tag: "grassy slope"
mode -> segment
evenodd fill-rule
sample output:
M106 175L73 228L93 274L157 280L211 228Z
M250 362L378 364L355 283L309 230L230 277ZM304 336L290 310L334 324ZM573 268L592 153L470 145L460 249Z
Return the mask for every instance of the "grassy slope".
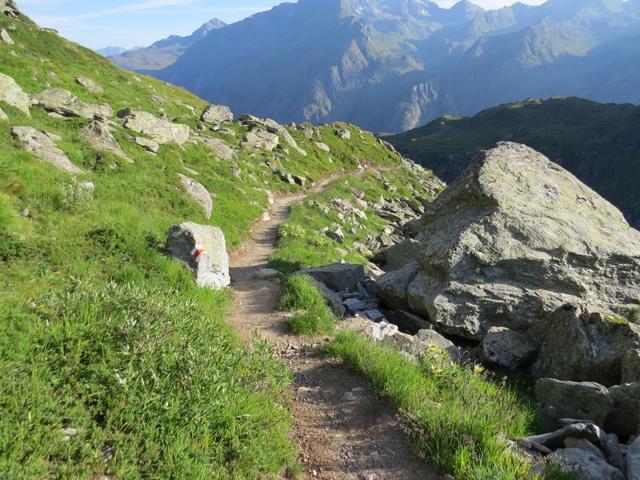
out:
M0 101L11 122L0 124L0 392L0 478L89 478L112 474L119 478L266 478L292 464L295 454L288 438L289 413L280 403L290 376L264 346L249 354L223 321L230 304L230 293L195 289L189 271L159 252L169 226L187 220L205 223L200 208L180 191L176 173L187 173L185 167L199 171L197 178L214 196L214 215L209 223L222 227L230 246L238 245L267 204L265 188L280 192L297 188L280 182L263 163L275 156L288 171L316 180L340 170L354 171L359 161L397 166L400 158L354 127L352 142L339 141L332 126L320 127L322 140L332 146L331 156L319 150L296 131L291 132L310 155L306 157L278 148L274 153L240 150L235 162L221 161L202 145L163 146L155 158L131 142L126 131L116 127L114 135L135 165L124 164L118 157L93 150L81 140L80 131L88 120L51 118L40 109L32 109L32 119ZM92 52L41 30L26 18L15 21L1 16L0 26L17 25L10 33L18 45L0 44L0 71L11 76L30 94L50 87L65 87L86 102L111 104L115 110L129 106L159 114L162 107L169 117L195 127L204 102L181 90L152 79L123 72ZM74 179L23 151L10 132L11 125L29 125L61 135L60 147L87 173ZM88 77L104 86L104 94L89 94L73 80L76 75ZM235 124L236 137L215 134L238 147L243 128ZM79 183L92 180L95 192L83 191ZM157 106L151 97L160 96L166 103ZM232 172L236 166L242 170L238 178Z
M451 181L461 172L474 152L487 147L498 141L509 140L526 144L546 155L569 170L622 210L633 224L640 225L640 201L635 180L640 174L638 131L640 127L640 108L632 105L601 104L577 98L534 100L504 105L486 110L470 118L444 117L415 130L386 138L403 153L428 168L447 181Z

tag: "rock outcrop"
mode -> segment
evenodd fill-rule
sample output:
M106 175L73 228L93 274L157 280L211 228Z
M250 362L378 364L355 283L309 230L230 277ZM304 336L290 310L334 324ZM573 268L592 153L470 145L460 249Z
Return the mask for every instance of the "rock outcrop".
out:
M189 177L181 174L177 174L185 191L194 201L200 205L207 220L210 220L213 210L213 203L211 195L203 185Z
M14 0L0 0L0 11L6 15L12 18L19 18L20 12Z
M215 138L199 137L199 141L200 140L211 149L218 158L225 160L233 160L235 157L235 153L233 149L223 140Z
M116 140L111 133L108 121L102 117L96 117L83 129L82 134L85 141L95 149L110 152L123 159L128 163L134 163L124 152Z
M259 130L263 129L272 134L276 135L281 138L292 148L298 152L301 156L307 156L307 152L299 147L295 140L284 126L271 119L261 119L244 113L240 118L243 124Z
M160 144L173 144L181 145L189 140L190 132L190 128L186 125L171 122L163 118L156 117L150 113L142 111L137 111L130 109L125 109L117 115L124 120L124 127L134 131L140 133L150 136L156 142Z
M256 128L245 133L243 140L243 145L252 148L261 150L272 151L279 145L279 139L278 135L269 132L260 128Z
M84 87L87 91L91 93L98 94L105 92L104 91L103 87L98 84L94 81L88 78L84 77L76 77L75 79L78 84Z
M528 147L511 143L503 143L478 155L460 178L435 200L418 224L423 235L419 248L418 261L400 275L402 283L388 281L388 276L398 276L398 272L391 272L381 278L378 287L382 298L428 318L443 331L473 339L481 339L492 326L502 326L524 333L562 305L569 303L587 303L605 311L620 312L638 304L640 297L640 233L630 228L619 211L563 169Z
M32 97L32 105L44 108L46 111L67 117L79 117L91 119L96 116L109 117L113 116L113 109L108 105L97 105L86 103L80 100L69 91L61 88L53 88L42 91Z
M551 460L558 463L564 472L571 472L576 476L576 480L625 480L624 474L618 469L607 463L607 461L598 455L579 448L568 448L564 449L559 449L550 456Z
M13 78L7 75L0 73L0 100L8 104L17 108L26 114L30 115L29 109L30 105L30 98L15 81Z
M201 116L201 121L210 124L214 125L218 125L225 122L230 122L234 120L234 116L231 110L228 106L220 105L208 105L204 110Z
M218 227L203 225L189 222L173 226L169 231L166 246L168 253L173 257L187 264L194 274L195 280L198 286L215 290L224 288L230 285L229 261L224 234Z
M54 142L62 139L58 136L48 132L42 132L31 127L25 126L13 127L11 131L14 136L23 143L25 149L39 158L53 165L60 170L74 174L78 174L83 173L81 169L77 167L73 164L62 150L58 148Z

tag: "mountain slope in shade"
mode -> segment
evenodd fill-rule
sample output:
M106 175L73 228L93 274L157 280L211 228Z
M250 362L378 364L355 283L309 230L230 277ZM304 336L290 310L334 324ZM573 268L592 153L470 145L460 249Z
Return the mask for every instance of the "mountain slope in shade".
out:
M173 35L157 42L148 47L135 49L123 52L119 54L109 55L111 61L118 66L125 69L136 71L151 71L160 70L167 67L175 62L188 48L204 38L212 31L218 29L225 27L225 23L218 19L213 19L203 25L191 35L182 37L182 36Z
M637 187L640 169L640 107L628 104L602 104L578 98L555 98L544 101L534 100L504 105L486 110L470 118L443 117L417 129L399 135L386 137L400 152L434 171L437 175L449 182L459 175L475 152L488 147L499 141L506 140L523 143L541 152L570 171L584 182L621 209L631 224L636 227L640 226L640 192Z
M185 87L211 101L229 104L235 111L253 111L284 122L348 120L375 131L400 131L410 129L446 114L468 115L497 104L529 97L568 96L576 95L602 101L640 102L640 93L632 80L640 69L635 40L640 36L640 0L551 0L539 7L519 4L488 12L465 0L447 10L428 0L301 0L295 4L284 4L215 32L187 50L177 62L155 75Z

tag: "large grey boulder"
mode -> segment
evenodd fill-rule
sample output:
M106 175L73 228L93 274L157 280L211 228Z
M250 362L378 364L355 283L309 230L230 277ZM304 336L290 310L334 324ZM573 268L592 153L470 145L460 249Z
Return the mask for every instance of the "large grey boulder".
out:
M80 76L75 78L76 82L77 83L85 88L88 92L92 93L97 94L103 93L104 91L103 87L91 79L84 77Z
M51 164L60 170L74 174L78 174L83 173L81 169L75 166L69 159L63 151L56 146L55 141L59 141L62 139L54 134L40 131L28 126L12 127L12 133L17 139L21 141L25 149L42 160Z
M307 152L298 146L298 144L286 128L270 118L262 119L244 113L240 118L243 123L248 126L260 129L264 129L269 133L277 135L284 140L287 144L301 155L303 156L307 156Z
M30 98L15 81L13 78L7 75L0 73L0 101L2 101L17 108L26 114L30 115L29 109L30 105Z
M187 222L170 228L166 244L166 248L171 256L178 259L187 264L194 274L197 286L218 290L230 285L229 261L224 234L219 228L213 226L196 224L192 222Z
M560 465L561 469L566 472L572 472L577 480L625 480L625 475L618 469L609 464L605 459L595 453L591 453L585 450L576 448L558 449L549 456L549 460Z
M235 152L224 140L220 139L204 137L199 137L199 141L200 140L211 149L218 158L225 160L233 160L235 157Z
M0 0L0 11L6 15L12 18L19 18L20 12L14 0Z
M201 116L201 121L211 124L215 125L219 125L220 123L233 121L234 116L231 110L228 106L220 105L208 105L204 110Z
M272 151L279 145L279 136L258 128L256 128L245 133L243 140L243 145L252 148L261 150Z
M622 376L621 383L625 384L630 383L640 382L640 350L634 349L626 352L622 358Z
M458 179L431 204L419 224L424 237L419 248L418 271L402 295L413 312L428 317L444 331L473 339L481 339L491 326L503 326L522 332L539 322L548 313L567 303L588 303L604 310L621 311L638 304L640 297L640 233L632 229L618 210L569 173L539 153L523 145L511 143L500 143L494 148L480 153Z
M614 386L609 389L613 404L613 408L607 420L606 425L607 430L617 434L623 438L627 438L631 436L640 436L640 383L632 383L630 384L620 385Z
M332 311L338 318L342 318L346 315L347 311L346 307L344 306L342 298L340 294L332 290L322 283L318 281L314 278L310 276L310 281L317 289L323 297L325 301Z
M142 111L137 111L130 109L126 109L119 113L119 116L124 119L124 127L139 133L147 135L160 144L173 144L182 145L189 139L190 133L190 128L186 125L171 122L163 118L156 117L150 113Z
M302 273L307 275L322 283L335 292L356 292L358 285L365 281L365 271L363 265L353 264L342 264L338 263L321 267L305 269Z
M605 425L606 420L613 406L613 401L607 388L599 384L591 382L578 382L562 381L550 378L544 378L536 381L535 393L539 408L539 416L542 423L546 426L552 428L559 426L559 419L568 418L589 421L601 427Z
M213 201L211 195L203 185L191 178L181 174L177 174L185 191L195 202L199 204L202 209L206 219L210 220L213 210Z
M378 278L376 282L376 289L379 297L383 299L385 304L391 308L399 310L411 311L412 309L407 294L408 289L418 273L419 269L417 262L413 261L398 270L388 272ZM423 313L422 316L429 317Z
M108 105L98 105L86 103L80 100L69 91L61 88L52 88L43 91L37 94L32 97L32 104L36 106L44 108L45 110L59 115L71 117L79 117L91 119L95 116L110 117L113 115L113 109Z
M537 351L536 345L524 335L520 333L504 327L491 327L482 342L482 357L483 361L489 364L513 370L518 369L534 357Z
M401 269L409 263L417 260L420 252L420 242L413 239L407 239L383 251L380 256L384 263L384 268L388 271L393 271Z
M134 163L124 152L112 134L107 120L102 117L95 117L82 131L82 135L85 141L95 149L110 152L120 157L129 163Z
M640 480L640 437L638 437L629 447L627 451L626 458L627 480Z
M594 381L608 386L620 383L622 375L622 360L629 350L640 348L640 326L629 322L620 317L604 313L593 313L584 308L567 306L559 308L546 322L541 322L539 326L542 330L542 341L536 362L532 365L531 374L535 377L551 377L561 379L579 381Z

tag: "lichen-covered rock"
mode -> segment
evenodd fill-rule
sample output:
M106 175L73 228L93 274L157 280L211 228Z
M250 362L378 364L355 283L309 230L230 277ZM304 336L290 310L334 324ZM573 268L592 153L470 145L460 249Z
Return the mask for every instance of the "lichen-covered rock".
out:
M535 356L537 349L536 345L524 335L520 333L504 327L491 327L482 342L482 358L484 362L512 370L515 370L519 368Z
M53 165L60 170L74 174L79 174L83 171L73 164L62 150L58 148L54 142L60 140L56 135L40 131L28 126L12 127L12 134L22 142L26 150L41 159Z
M269 151L275 150L279 143L279 136L258 128L245 132L243 143L244 145L251 148Z
M30 115L29 109L30 105L30 98L15 81L13 78L7 75L0 73L0 101L2 101L17 108L26 114Z
M213 211L213 203L211 195L203 185L191 178L181 174L177 174L183 187L187 193L194 201L200 205L207 220L210 219Z
M171 122L163 118L156 117L150 113L142 111L136 111L131 109L127 109L119 113L119 116L124 119L124 127L134 131L140 133L150 136L156 142L163 145L173 143L178 145L182 145L189 139L190 133L190 128L186 125Z
M88 78L79 76L75 78L76 82L80 85L84 87L85 89L91 93L98 94L103 93L104 91L103 87L102 87L94 81Z
M235 157L235 153L233 149L223 140L214 138L203 137L199 139L210 148L218 158L225 160L233 160Z
M572 472L577 480L625 480L624 474L618 469L614 467L598 455L582 449L571 448L559 449L549 456L549 460L558 464L564 472Z
M546 322L541 322L539 327L543 332L542 341L536 362L532 365L531 374L535 377L550 377L567 380L580 381L594 381L608 386L620 383L622 375L622 361L627 351L640 348L640 326L629 322L622 318L614 315L590 312L584 308L567 306L559 308Z
M108 123L103 117L96 117L83 129L82 134L85 141L90 145L96 149L110 152L120 157L129 163L135 163L130 159L129 159L111 133Z
M69 117L78 117L91 119L95 116L110 117L113 115L113 109L108 105L98 105L86 103L80 100L69 91L61 88L53 88L42 91L32 97L32 104L36 106L44 108L46 111Z
M577 382L563 381L550 378L543 378L536 382L535 393L539 408L539 417L542 423L551 429L560 426L559 419L568 418L590 421L602 428L613 406L613 401L607 388L599 384L591 382Z
M627 438L631 436L640 436L640 383L633 383L629 384L613 386L609 389L613 403L613 408L606 422L606 429L618 435L623 438Z
M494 148L480 153L460 177L430 205L420 224L424 239L420 244L419 270L402 295L415 313L428 317L444 331L474 339L481 339L491 326L503 326L522 332L539 322L548 313L567 303L588 303L604 310L620 311L638 304L640 297L640 233L632 229L618 210L566 171L537 152L523 145L501 142Z
M224 288L230 284L229 261L224 234L219 228L207 225L199 225L192 222L188 222L171 227L165 247L171 256L180 260L188 265L193 272L198 286L215 290Z
M203 112L201 116L201 121L207 123L214 125L219 125L220 123L233 121L234 116L231 110L228 106L220 105L213 105L213 104L206 107Z

